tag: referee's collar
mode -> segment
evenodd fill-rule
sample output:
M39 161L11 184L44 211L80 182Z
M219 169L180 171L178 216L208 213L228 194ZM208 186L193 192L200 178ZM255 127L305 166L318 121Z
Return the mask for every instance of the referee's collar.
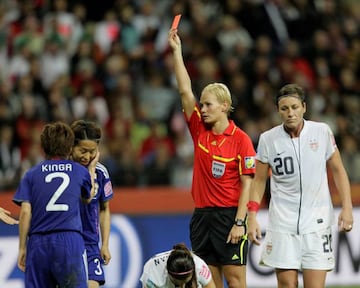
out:
M233 135L236 129L236 128L235 124L233 120L229 120L229 124L228 126L223 133L225 135Z

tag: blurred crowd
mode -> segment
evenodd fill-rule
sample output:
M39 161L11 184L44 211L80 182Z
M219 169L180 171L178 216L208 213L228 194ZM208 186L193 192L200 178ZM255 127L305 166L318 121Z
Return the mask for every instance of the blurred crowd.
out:
M235 110L231 116L238 125L250 135L256 147L259 134L279 122L273 102L273 97L284 83L296 82L305 88L308 97L307 118L328 123L333 130L352 184L360 181L360 0L115 0L111 1L41 0L0 0L0 191L14 189L25 171L43 158L39 142L39 134L45 122L60 120L69 123L77 118L96 121L102 127L101 161L109 169L114 187L170 186L187 187L191 184L193 147L182 114L180 101L172 68L172 60L167 43L167 35L174 15L182 13L179 28L186 64L192 80L194 92L198 96L205 85L211 82L224 82L232 93Z

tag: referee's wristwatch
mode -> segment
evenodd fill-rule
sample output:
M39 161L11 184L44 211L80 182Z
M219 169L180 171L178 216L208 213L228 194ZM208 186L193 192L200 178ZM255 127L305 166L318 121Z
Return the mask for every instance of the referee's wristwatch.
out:
M246 225L245 220L241 219L236 219L234 223L234 225L241 227L241 226L245 227Z

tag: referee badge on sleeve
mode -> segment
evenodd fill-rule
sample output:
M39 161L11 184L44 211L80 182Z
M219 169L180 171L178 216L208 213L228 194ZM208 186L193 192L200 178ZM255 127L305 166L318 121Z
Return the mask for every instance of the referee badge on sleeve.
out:
M251 156L246 157L244 158L245 164L245 168L247 169L251 169L255 168L255 157Z
M212 164L212 174L214 178L219 178L223 176L225 171L225 163L222 163L217 161L213 161Z

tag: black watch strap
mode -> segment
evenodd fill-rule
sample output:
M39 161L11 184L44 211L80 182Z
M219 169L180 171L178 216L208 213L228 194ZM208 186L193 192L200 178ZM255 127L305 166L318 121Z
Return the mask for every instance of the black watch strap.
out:
M245 227L246 225L245 220L241 219L236 219L234 223L234 225L242 227L240 226L243 226Z

